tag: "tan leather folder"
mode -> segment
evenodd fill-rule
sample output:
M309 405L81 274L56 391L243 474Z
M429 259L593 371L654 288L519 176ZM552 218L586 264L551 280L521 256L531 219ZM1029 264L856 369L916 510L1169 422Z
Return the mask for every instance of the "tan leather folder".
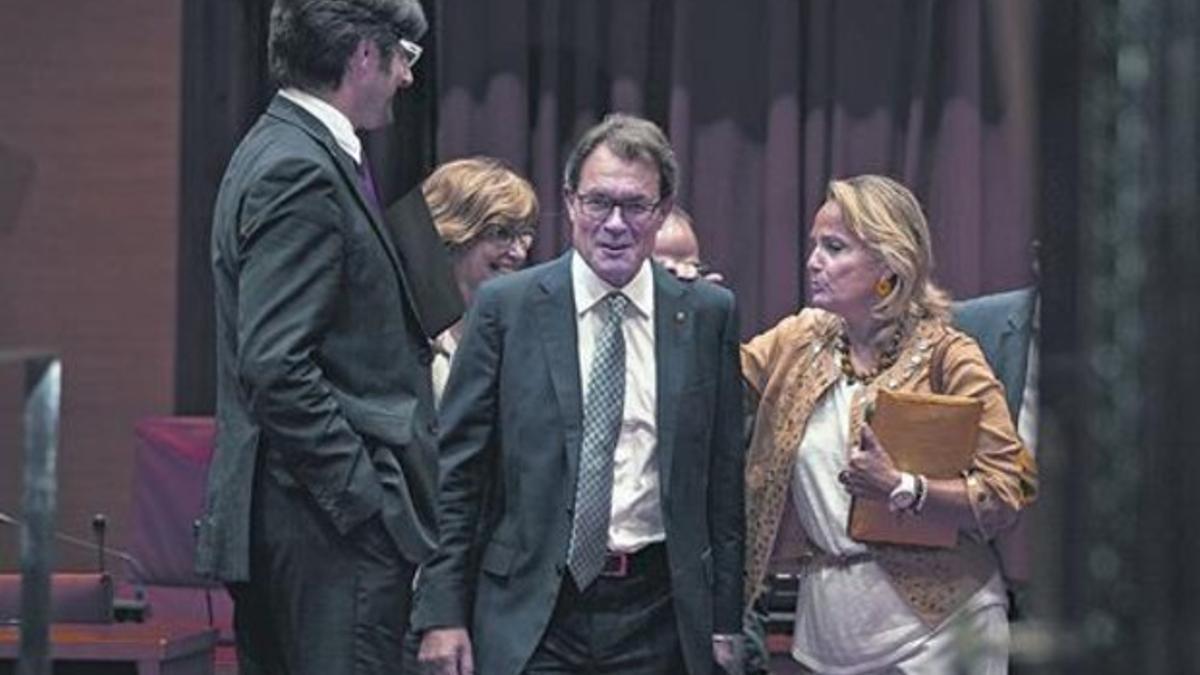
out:
M934 479L954 478L970 467L974 455L982 410L982 402L966 397L919 393L895 392L879 389L870 423L878 439L900 470ZM890 513L887 501L855 499L852 505L848 529L851 538L862 541L952 548L957 542L957 528L907 512Z

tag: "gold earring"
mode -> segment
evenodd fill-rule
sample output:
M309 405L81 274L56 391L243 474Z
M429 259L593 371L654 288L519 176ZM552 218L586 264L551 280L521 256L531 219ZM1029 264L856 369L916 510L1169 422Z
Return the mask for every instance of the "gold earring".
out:
M887 278L881 278L875 286L875 292L881 299L886 297L893 291L893 284L891 280Z

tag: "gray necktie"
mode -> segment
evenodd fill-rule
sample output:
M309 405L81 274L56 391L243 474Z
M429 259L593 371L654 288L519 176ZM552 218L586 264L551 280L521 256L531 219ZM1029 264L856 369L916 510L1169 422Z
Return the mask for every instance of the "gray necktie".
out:
M625 393L625 342L621 324L629 299L619 293L612 293L605 298L606 315L596 341L596 351L589 375L575 499L575 508L568 554L568 565L579 589L585 589L601 572L606 558L613 483L613 456L621 425Z

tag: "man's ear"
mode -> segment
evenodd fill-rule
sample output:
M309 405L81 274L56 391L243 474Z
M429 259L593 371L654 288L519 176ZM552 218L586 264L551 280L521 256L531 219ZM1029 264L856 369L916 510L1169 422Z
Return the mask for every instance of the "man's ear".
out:
M363 38L358 43L352 53L347 66L347 75L356 79L369 69L372 58L372 54L376 52L377 48L371 40Z
M566 207L569 218L573 221L575 216L573 200L571 199L572 193L567 188L563 188L562 197L563 202Z

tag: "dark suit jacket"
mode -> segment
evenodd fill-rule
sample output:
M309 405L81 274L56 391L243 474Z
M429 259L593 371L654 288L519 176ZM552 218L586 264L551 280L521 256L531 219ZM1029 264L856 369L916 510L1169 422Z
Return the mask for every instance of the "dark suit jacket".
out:
M579 373L576 323L569 253L560 259L486 283L477 294L442 402L440 515L441 549L422 573L423 590L413 623L419 631L440 626L470 626L478 670L489 675L511 675L519 672L538 644L548 624L564 574L582 432L582 389ZM744 530L738 325L732 293L709 283L682 284L656 265L654 269L657 390L657 458L674 608L684 655L691 674L706 675L711 669L711 633L740 633ZM489 484L497 490L491 513L481 513L482 495ZM479 542L475 526L480 518L495 523Z
M250 511L255 471L264 469L304 487L343 537L378 513L405 557L417 563L429 557L435 544L436 448L429 366L432 353L418 323L398 257L376 211L359 188L354 161L342 151L324 125L294 103L277 96L234 152L215 205L212 247L217 319L217 440L199 538L197 566L200 572L233 582L248 579Z
M1023 396L1028 366L1029 345L1036 294L1032 287L982 296L955 303L952 310L955 325L976 339L994 373L1005 387L1006 399L1013 422L1017 423Z

